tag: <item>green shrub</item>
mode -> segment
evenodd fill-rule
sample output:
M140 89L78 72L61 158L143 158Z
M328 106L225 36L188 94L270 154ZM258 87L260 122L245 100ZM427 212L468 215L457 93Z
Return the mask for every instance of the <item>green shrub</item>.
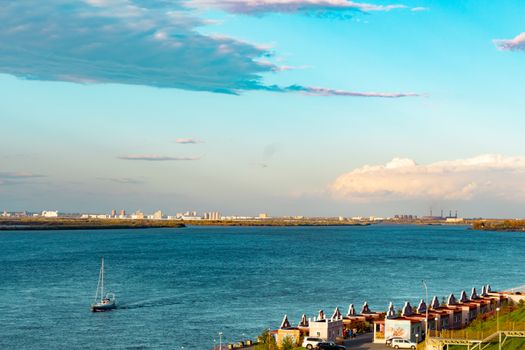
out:
M293 350L295 347L295 342L293 338L289 336L285 336L282 340L280 349L283 350Z

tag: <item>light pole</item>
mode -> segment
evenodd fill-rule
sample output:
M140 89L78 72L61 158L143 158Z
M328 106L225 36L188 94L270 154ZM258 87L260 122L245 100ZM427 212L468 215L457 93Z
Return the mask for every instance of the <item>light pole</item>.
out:
M219 350L222 350L222 337L223 333L221 332L218 333L219 337Z
M216 350L216 339L213 339L213 350Z
M423 279L422 282L425 288L426 294L425 305L426 305L425 309L426 313L425 326L425 343L428 336L428 309L429 305L428 304L428 290L426 282Z
M497 316L497 331L499 336L499 340L498 349L501 350L501 334L499 324L499 314L500 308L498 307L496 308Z
M499 332L499 314L500 308L498 307L496 308L497 316L497 332Z

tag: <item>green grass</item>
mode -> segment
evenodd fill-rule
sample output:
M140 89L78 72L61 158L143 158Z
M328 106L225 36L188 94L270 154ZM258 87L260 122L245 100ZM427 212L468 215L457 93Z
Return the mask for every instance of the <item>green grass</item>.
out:
M502 348L502 350L521 350L525 349L525 338L509 338L504 344ZM491 345L484 349L487 350L499 350L498 343L492 343Z
M522 323L525 322L525 305L517 305L518 309L504 315L501 315L499 319L500 325L505 324L509 324L513 322L518 322ZM484 320L476 319L466 330L479 331L495 330L497 326L497 318L494 316ZM508 338L502 346L502 350L521 350L525 349L525 338ZM492 339L491 343L484 350L498 350L499 348L497 339ZM466 346L450 346L450 350L465 350Z

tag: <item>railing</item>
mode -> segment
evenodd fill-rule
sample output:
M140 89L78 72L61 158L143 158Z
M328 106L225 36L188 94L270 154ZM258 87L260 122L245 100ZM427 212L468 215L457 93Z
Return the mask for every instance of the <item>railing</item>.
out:
M468 328L460 330L447 330L437 331L433 330L429 331L429 336L436 338L459 339L478 340L482 340L500 331L525 331L525 322L500 322L499 326L491 322L490 326L486 326L483 322L478 325L480 326L472 325Z

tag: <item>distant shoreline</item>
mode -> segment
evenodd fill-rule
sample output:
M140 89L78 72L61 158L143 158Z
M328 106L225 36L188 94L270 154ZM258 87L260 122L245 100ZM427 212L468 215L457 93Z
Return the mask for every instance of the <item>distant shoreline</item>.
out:
M183 223L176 221L136 220L93 219L57 218L53 219L39 218L20 218L16 219L0 219L0 231L30 231L53 230L99 230L122 229L137 229L160 228L182 228L187 226Z
M342 220L334 218L303 218L299 219L291 218L277 218L242 220L178 220L128 219L122 219L114 218L108 219L64 217L54 218L32 217L19 217L17 218L0 218L0 231L27 231L50 230L96 230L129 229L170 228L182 228L187 226L232 227L346 227L366 227L371 225L384 224L388 225L443 226L470 226L471 223L464 222L460 224L456 223L448 223L436 221L416 221L410 222L388 221L364 221Z
M484 220L467 220L456 223L451 223L440 221L395 221L391 220L379 221L364 221L342 220L335 218L279 218L236 220L178 220L128 219L112 218L108 219L65 217L54 218L32 217L9 217L0 219L0 231L76 230L101 230L126 229L173 228L183 228L187 226L244 227L341 227L345 226L352 227L363 227L380 224L387 225L439 226L466 226L475 231L520 232L525 232L525 220L498 220L494 219Z
M54 218L30 217L24 217L20 218L0 218L0 231L29 231L52 230L98 230L121 229L176 228L181 228L189 226L244 227L317 227L342 226L368 226L373 223L367 222L342 221L327 219L275 219L253 220L166 220L136 219L112 219Z
M474 222L472 228L473 230L484 231L509 232L525 232L525 220L479 220L481 221Z
M184 221L185 224L189 226L224 226L231 227L235 226L252 227L319 227L342 226L369 226L372 224L367 222L363 223L322 220L231 220L211 221L197 220L195 221Z

